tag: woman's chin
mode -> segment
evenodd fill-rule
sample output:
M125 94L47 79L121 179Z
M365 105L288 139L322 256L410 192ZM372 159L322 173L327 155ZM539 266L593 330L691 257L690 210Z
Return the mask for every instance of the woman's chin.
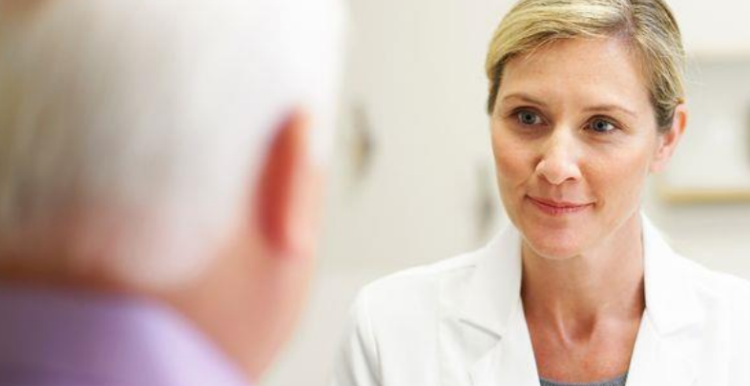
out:
M564 261L581 255L584 249L583 242L577 235L561 235L545 234L537 235L529 234L524 237L525 248L527 248L536 256L546 259L558 261Z

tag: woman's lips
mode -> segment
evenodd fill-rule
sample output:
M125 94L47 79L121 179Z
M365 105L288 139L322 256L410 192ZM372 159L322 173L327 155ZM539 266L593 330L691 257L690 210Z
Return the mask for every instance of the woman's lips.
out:
M592 206L592 203L584 204L565 202L560 202L527 196L532 203L543 212L552 215L562 215L582 212Z

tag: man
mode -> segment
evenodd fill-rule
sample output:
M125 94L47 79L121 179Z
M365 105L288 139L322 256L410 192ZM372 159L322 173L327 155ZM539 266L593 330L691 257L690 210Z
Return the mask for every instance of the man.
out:
M0 385L89 385L170 386L245 385L258 379L290 331L311 271L319 194L327 144L330 140L340 51L341 8L334 0L0 0Z

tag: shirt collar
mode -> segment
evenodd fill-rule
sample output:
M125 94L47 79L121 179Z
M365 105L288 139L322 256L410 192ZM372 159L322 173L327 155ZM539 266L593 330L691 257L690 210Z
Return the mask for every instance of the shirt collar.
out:
M82 379L104 384L125 385L158 385L201 386L212 384L247 386L239 372L223 354L207 339L176 313L165 307L150 301L132 298L3 286L0 290L0 365L5 373L17 377L47 377L51 380Z

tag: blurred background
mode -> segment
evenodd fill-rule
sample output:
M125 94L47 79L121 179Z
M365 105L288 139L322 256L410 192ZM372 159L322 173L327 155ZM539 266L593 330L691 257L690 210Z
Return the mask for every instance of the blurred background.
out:
M296 335L262 386L326 386L340 343L346 332L348 308L359 287L381 276L408 267L433 262L483 245L506 221L496 193L485 104L487 87L483 68L487 45L494 29L513 2L505 0L350 0L350 48L335 160L332 166L317 278L312 288L311 299ZM676 250L709 267L750 279L750 22L750 2L727 0L700 1L671 0L690 58L688 77L691 114L687 134L668 172L652 179L644 201L644 210L667 234Z

